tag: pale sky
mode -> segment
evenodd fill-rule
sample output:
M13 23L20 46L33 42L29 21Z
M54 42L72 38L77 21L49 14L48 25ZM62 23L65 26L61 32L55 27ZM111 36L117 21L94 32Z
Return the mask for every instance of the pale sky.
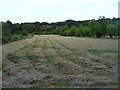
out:
M100 15L103 15L108 18L118 17L118 1L120 0L0 0L0 21L5 21L9 20L14 23L29 22L37 22L35 21L42 22L49 22L49 23L53 22L64 21L70 19L78 21L79 20L85 20L98 19Z

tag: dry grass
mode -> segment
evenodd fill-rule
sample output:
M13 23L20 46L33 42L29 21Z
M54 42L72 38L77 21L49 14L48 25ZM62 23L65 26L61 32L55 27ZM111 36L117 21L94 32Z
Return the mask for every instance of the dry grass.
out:
M67 37L65 37L57 35L35 35L35 36L29 39L22 40L8 44L4 45L3 48L3 78L3 87L5 88L10 87L14 88L17 87L22 88L22 87L26 88L51 87L86 87L84 88L91 87L117 87L117 79L118 75L117 72L118 64L117 66L118 60L118 41L115 39L105 39L89 38Z

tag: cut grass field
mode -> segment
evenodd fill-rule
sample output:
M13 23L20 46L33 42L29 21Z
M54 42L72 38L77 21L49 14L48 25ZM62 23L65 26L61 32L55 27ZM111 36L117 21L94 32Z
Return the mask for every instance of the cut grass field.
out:
M92 88L105 87L109 88L118 87L118 40L116 39L105 39L89 38L67 37L65 37L57 35L35 35L35 36L29 39L22 40L8 44L3 45L3 59L2 63L3 75L3 88L39 88L43 87L56 88L54 87L62 88L67 87L67 88L71 87L76 88L80 87L81 88Z

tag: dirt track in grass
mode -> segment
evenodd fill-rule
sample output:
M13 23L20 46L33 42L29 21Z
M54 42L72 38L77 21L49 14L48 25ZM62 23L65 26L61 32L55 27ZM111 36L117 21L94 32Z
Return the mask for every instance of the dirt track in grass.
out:
M9 44L3 45L3 58L2 65L3 73L2 77L3 83L3 88L36 88L47 87L52 88L57 87L61 88L68 87L72 87L76 88L78 87L82 88L109 87L117 87L118 85L118 76L117 72L118 68L118 41L115 39L106 39L86 38L70 37L66 37L55 35L35 35L35 36L29 39L27 39L15 42Z

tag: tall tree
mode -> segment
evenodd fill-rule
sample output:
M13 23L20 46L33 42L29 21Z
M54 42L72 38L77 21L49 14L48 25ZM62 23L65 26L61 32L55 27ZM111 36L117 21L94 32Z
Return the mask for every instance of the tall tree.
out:
M94 20L92 20L88 22L88 26L89 26L91 30L90 31L90 36L95 37L96 31L97 30L96 25L96 21Z
M98 21L100 25L99 27L100 29L101 36L106 36L107 30L107 21L104 16L100 16L99 19L99 21Z
M78 36L82 36L83 26L81 24L78 29L77 28L75 36L80 37Z

